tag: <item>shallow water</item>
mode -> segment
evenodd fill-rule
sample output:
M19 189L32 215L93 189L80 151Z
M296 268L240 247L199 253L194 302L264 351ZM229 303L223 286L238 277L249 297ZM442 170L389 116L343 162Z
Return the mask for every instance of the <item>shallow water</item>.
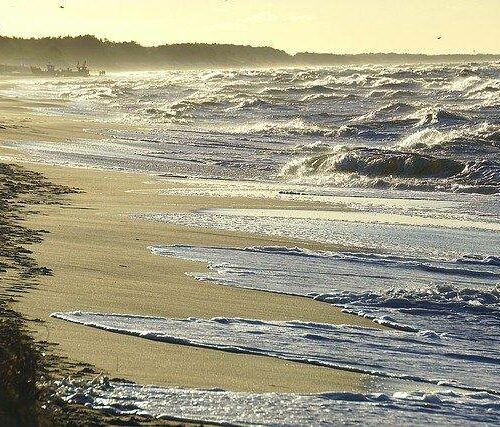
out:
M294 321L286 322L272 322L250 319L226 318L200 319L196 318L172 319L158 317L79 312L53 313L53 317L114 332L131 335L158 341L215 349L237 353L263 355L298 362L348 370L387 377L444 385L456 386L476 391L499 393L496 376L499 358L489 357L457 347L458 339L439 337L434 334L374 329L342 325L334 325Z
M389 324L390 317L393 325L419 332L433 330L440 335L471 340L471 347L479 351L477 346L481 341L489 346L484 351L496 351L490 345L496 339L499 310L500 289L496 286L500 279L500 259L495 257L477 258L463 258L447 261L402 257L378 254L343 252L315 252L297 248L269 247L231 248L178 246L154 246L150 248L157 255L179 258L207 263L211 272L193 272L187 273L201 281L210 281L231 286L304 296L341 306ZM490 328L484 327L489 322Z
M382 425L413 424L461 425L466 424L496 425L499 417L499 401L498 397L482 393L463 393L455 391L431 392L398 392L391 394L329 393L313 395L283 394L271 393L261 394L239 393L216 390L167 389L156 387L145 387L132 384L115 383L104 380L83 385L69 382L60 382L57 393L69 402L91 405L111 414L140 414L152 416L162 419L183 419L235 424L280 425L296 425L300 426L319 425L357 425L361 424L378 426Z
M500 253L500 239L496 223L493 230L464 227L464 228L402 224L390 220L389 216L368 214L368 221L352 220L358 212L341 212L334 215L346 217L341 219L327 219L319 209L317 216L309 215L302 210L278 210L216 209L182 213L153 213L133 214L132 218L145 219L194 227L214 228L232 231L241 231L285 238L293 238L302 241L316 242L351 247L365 248L372 251L382 251L397 255L419 256L448 259L468 255L476 255L484 257Z

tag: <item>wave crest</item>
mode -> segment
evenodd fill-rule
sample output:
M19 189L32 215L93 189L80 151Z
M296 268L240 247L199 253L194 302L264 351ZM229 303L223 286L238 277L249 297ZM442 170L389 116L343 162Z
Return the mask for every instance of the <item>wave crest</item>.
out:
M245 126L240 129L240 133L262 134L285 135L318 136L325 137L338 136L338 129L324 126L309 124L300 118L296 118L285 122L265 123L261 123L250 126Z
M487 123L483 123L475 126L465 126L446 131L430 128L423 129L409 135L398 143L396 146L403 149L440 149L452 146L457 146L463 151L469 151L482 147L500 147L500 126Z
M464 162L452 159L406 151L361 147L340 146L329 152L293 160L285 165L280 172L280 177L288 179L320 182L350 187L355 186L407 188L427 190L441 189L462 192L496 193L500 185L500 165L487 161L476 161Z
M449 177L457 174L464 169L464 165L460 162L448 159L442 159L410 152L405 152L362 147L341 147L334 152L299 160L291 163L283 171L283 175L298 174L305 176L318 174L339 173L356 173L362 175L374 177L396 176L403 177Z
M469 122L469 118L456 112L438 108L428 108L426 109L422 109L408 116L407 119L412 119L417 120L416 126L425 126L434 125L451 126L465 123Z

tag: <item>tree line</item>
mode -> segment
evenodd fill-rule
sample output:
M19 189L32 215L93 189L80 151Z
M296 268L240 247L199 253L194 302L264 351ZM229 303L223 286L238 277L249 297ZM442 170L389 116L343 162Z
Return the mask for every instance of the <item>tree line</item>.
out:
M123 69L150 69L196 67L226 67L312 65L332 65L342 63L427 62L473 61L500 60L500 55L432 55L381 53L374 53L347 55L310 53L306 52L291 55L282 50L269 47L257 47L242 45L195 43L170 44L151 47L143 46L133 41L125 42L115 42L89 35L76 36L33 38L0 37L0 65L43 65L50 63L62 67L71 66L80 61L87 61L92 68Z

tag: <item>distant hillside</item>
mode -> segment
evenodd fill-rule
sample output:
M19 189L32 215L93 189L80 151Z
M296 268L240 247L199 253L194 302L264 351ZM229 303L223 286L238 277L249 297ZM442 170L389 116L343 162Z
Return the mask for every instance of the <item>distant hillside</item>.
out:
M291 57L286 52L266 47L258 47L216 44L184 44L164 45L156 47L145 47L133 42L127 42L117 43L88 36L53 38L28 39L0 37L0 63L12 65L46 64L50 62L57 66L67 66L72 65L77 61L85 60L93 67L141 69L194 66L199 67L215 66L224 67L233 67L254 65L263 66L289 62Z
M342 63L411 62L500 60L500 55L442 55L436 56L397 54L371 54L345 55L306 53L291 55L281 50L268 47L257 47L237 45L190 43L145 47L133 42L114 42L99 39L90 35L86 36L31 39L0 37L0 63L5 71L7 65L44 65L49 62L59 67L72 66L78 61L86 60L92 68L121 69L149 69L203 67L235 67L313 65L332 65Z

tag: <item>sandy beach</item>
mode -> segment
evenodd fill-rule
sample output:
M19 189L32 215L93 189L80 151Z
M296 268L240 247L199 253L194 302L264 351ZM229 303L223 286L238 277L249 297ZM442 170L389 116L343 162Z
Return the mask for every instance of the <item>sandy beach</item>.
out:
M16 305L16 309L29 318L38 318L44 321L36 330L37 338L57 343L57 352L73 361L89 363L95 366L96 371L145 384L206 388L221 388L238 391L269 391L314 392L341 390L358 391L370 390L370 376L284 361L268 357L230 354L225 352L154 342L83 327L48 317L52 312L78 310L163 316L178 318L227 316L279 320L297 320L359 325L375 327L371 321L344 313L328 304L321 304L304 298L266 293L198 282L184 273L191 271L201 271L206 267L202 264L153 256L146 248L152 244L193 244L243 247L253 245L297 246L297 241L254 236L238 233L189 228L129 219L129 213L187 211L210 207L262 207L283 208L290 207L277 201L170 196L160 195L157 190L168 187L168 181L144 174L62 167L31 163L29 157L4 147L0 154L30 169L41 173L55 183L77 188L83 192L65 197L68 205L42 207L40 214L31 216L27 223L30 227L48 231L42 243L32 247L38 264L51 268L54 275L42 277L40 287L25 295ZM91 137L93 123L30 114L27 103L3 101L1 105L6 129L1 130L2 140L12 142L41 138L45 141L59 143L82 136ZM325 246L302 244L303 247L331 249Z

